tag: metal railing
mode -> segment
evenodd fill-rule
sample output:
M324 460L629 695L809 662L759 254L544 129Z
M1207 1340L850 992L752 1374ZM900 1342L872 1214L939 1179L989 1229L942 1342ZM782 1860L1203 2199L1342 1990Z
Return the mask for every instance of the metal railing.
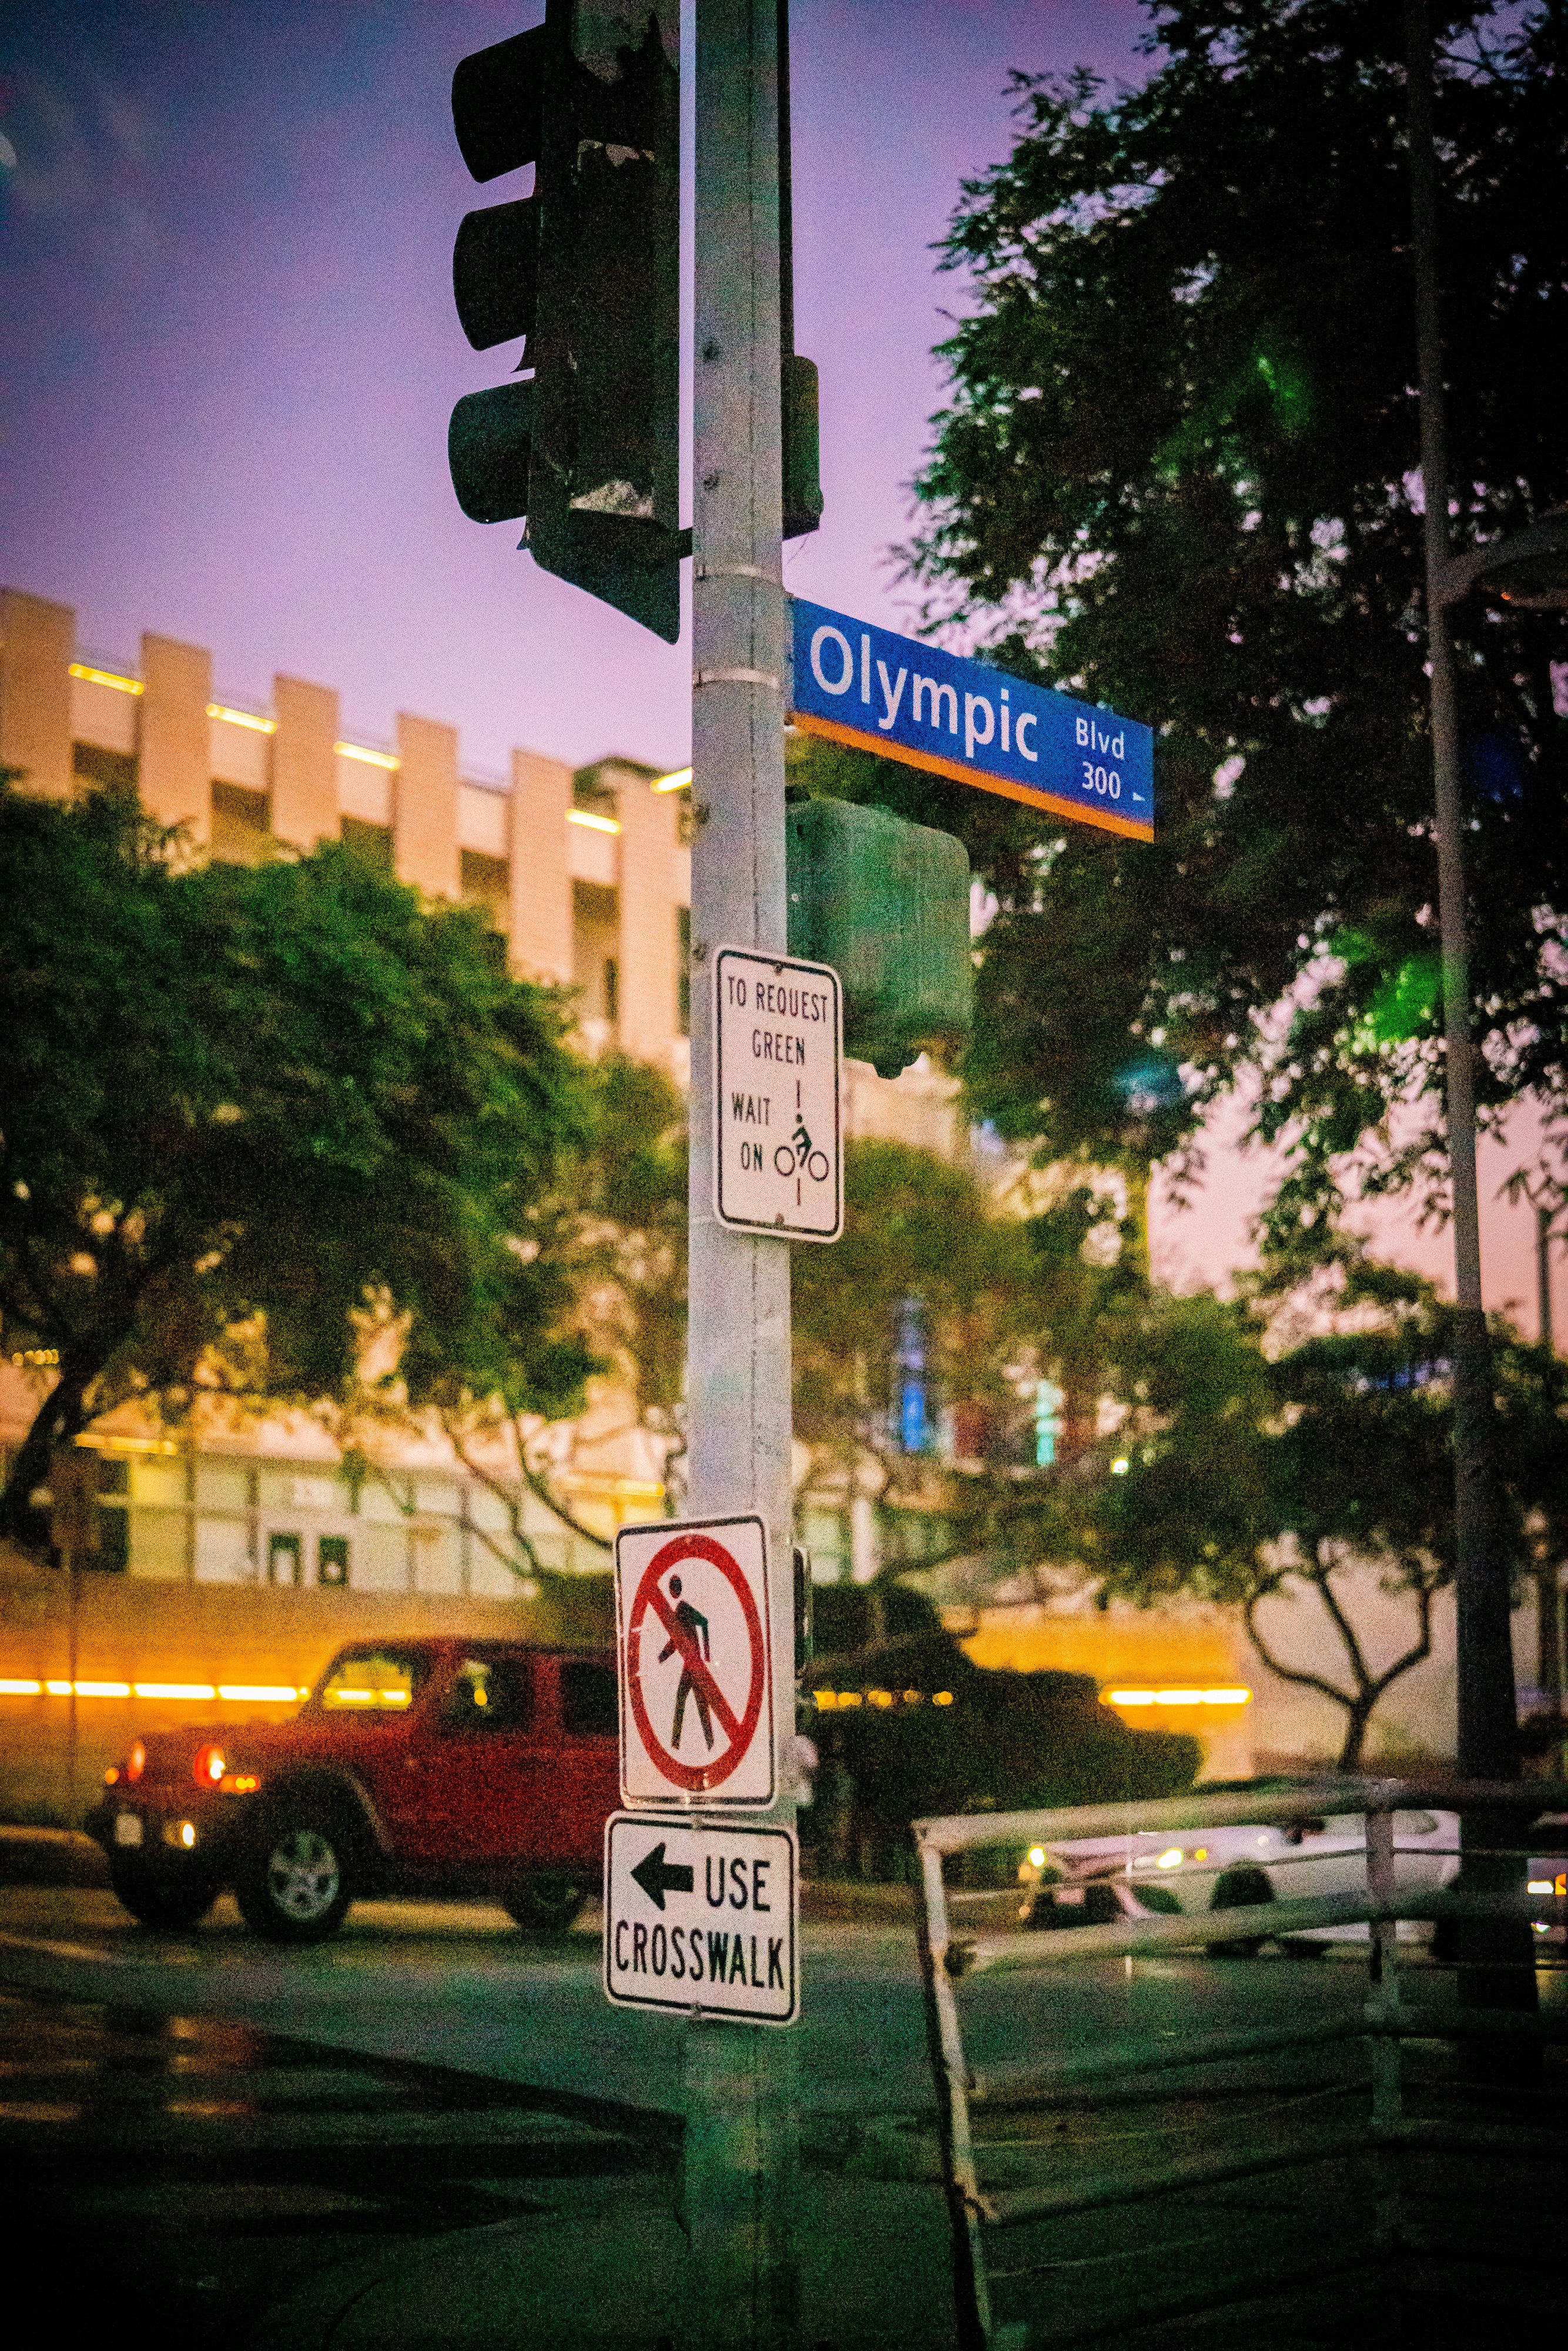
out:
M1449 2006L1407 2004L1400 1978L1398 1922L1479 1920L1568 1924L1568 1901L1559 1895L1398 1888L1394 1815L1438 1809L1476 1823L1508 1816L1511 1853L1529 1822L1568 1812L1568 1784L1338 1780L1312 1789L1204 1796L1126 1805L934 1819L914 1823L923 1884L920 1949L943 2179L951 2226L958 2338L964 2351L1011 2351L1065 2338L1053 2325L997 2316L992 2286L1003 2273L1012 2286L1063 2265L1059 2260L1013 2261L998 2273L989 2253L995 2233L1335 2158L1414 2145L1568 2152L1562 2131L1416 2117L1405 2113L1405 2043L1479 2040L1504 2044L1568 2042L1568 2011L1537 2012L1533 1964L1512 1970L1529 2005L1475 2005L1476 1989L1495 1991L1504 1977L1490 1966L1471 1970L1471 1997ZM1367 1995L1360 2014L1118 2039L1075 2050L1035 2049L1023 2058L971 2064L965 2048L960 1984L1016 1971L1299 1938L1313 1929L1367 1926ZM988 1849L1051 1847L1082 1840L1250 1824L1322 1823L1324 1813L1364 1819L1365 1885L1360 1891L1124 1918L1056 1933L974 1931L953 1923L953 1905L971 1912L1001 1896L950 1891L943 1869L946 1857ZM1049 2106L1072 2087L1331 2046L1362 2043L1369 2063L1362 2080L1312 2093L1306 2103L1364 2094L1364 2114L1248 2145L1228 2143L1118 2168L1027 2176L1051 2144L1035 2137L977 2138L976 2112L1019 2116ZM1398 2190L1381 2178L1373 2236L1386 2250L1398 2236Z

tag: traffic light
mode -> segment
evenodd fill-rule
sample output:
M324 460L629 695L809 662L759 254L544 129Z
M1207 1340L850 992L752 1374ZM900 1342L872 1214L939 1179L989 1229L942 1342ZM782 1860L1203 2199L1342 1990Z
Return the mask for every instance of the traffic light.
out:
M454 250L454 288L460 322L476 350L525 339L518 381L465 396L452 412L448 459L463 512L486 524L528 517L524 545L542 568L577 584L674 643L679 634L678 270L678 0L548 0L544 25L461 60L453 78L452 109L459 147L473 177L483 183L534 163L533 194L466 215Z
M961 1050L971 1028L973 975L969 927L969 864L964 846L950 835L901 820L880 809L836 799L798 801L787 809L788 953L829 965L839 973L843 990L845 1053L872 1062L882 1075L894 1076L932 1043Z

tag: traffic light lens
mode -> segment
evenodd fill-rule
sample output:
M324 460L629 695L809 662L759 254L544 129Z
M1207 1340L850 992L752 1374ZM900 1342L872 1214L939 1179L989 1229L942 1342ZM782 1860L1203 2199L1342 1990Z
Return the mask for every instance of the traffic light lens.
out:
M449 466L459 505L469 518L485 524L518 518L528 512L529 470L535 402L533 383L524 382L497 387L465 397L454 407L449 430Z
M542 26L462 59L455 70L452 89L453 120L459 146L471 176L481 183L538 159L541 134L543 85L547 61L547 28Z
M454 254L454 294L460 321L470 344L479 350L534 331L538 278L539 214L537 200L530 198L468 214L460 225Z

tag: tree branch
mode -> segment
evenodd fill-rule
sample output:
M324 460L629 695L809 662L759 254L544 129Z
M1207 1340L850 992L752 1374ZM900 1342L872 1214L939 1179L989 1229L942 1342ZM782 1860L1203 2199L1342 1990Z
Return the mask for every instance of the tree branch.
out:
M1259 1632L1256 1621L1256 1609L1262 1598L1275 1595L1277 1584L1268 1592L1249 1596L1243 1604L1243 1615L1249 1635L1267 1667L1286 1682L1313 1688L1347 1710L1354 1711L1357 1702L1355 1696L1344 1693L1324 1678L1306 1669L1288 1667L1275 1656Z
M1314 1547L1314 1566L1306 1578L1318 1592L1326 1611L1339 1634L1347 1654L1358 1693L1364 1697L1373 1687L1373 1677L1367 1667L1358 1637L1332 1587L1333 1563L1324 1560L1320 1550Z

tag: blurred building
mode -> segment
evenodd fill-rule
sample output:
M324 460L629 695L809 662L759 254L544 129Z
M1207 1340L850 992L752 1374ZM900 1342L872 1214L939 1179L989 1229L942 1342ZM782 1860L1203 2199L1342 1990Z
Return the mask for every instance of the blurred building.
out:
M69 606L0 589L0 766L21 771L23 789L61 799L95 785L124 790L212 858L242 863L341 839L430 898L477 904L506 940L513 971L573 990L579 1045L591 1056L618 1050L687 1082L690 868L684 784L633 758L612 754L580 770L534 750L515 749L504 776L465 763L455 725L405 712L387 742L346 723L332 686L278 675L265 701L220 685L206 648L147 632L134 662L81 646ZM206 1417L185 1443L126 1407L94 1426L103 1478L99 1566L120 1574L89 1578L78 1683L102 1688L88 1711L112 1746L141 1687L287 1689L310 1677L340 1638L425 1613L531 1604L527 1557L549 1569L603 1567L615 1526L661 1511L664 1452L608 1383L571 1429L549 1432L552 1486L585 1534L548 1509L502 1447L475 1469L438 1435L367 1431L350 1463L311 1416ZM17 1569L0 1591L0 1750L9 1724L26 1749L30 1699L50 1716L48 1684L65 1675L58 1581ZM853 1062L845 1073L844 1129L948 1153L959 1143L952 1081L921 1065L893 1082ZM7 1354L0 1363L0 1452L15 1448L36 1415L51 1367Z

